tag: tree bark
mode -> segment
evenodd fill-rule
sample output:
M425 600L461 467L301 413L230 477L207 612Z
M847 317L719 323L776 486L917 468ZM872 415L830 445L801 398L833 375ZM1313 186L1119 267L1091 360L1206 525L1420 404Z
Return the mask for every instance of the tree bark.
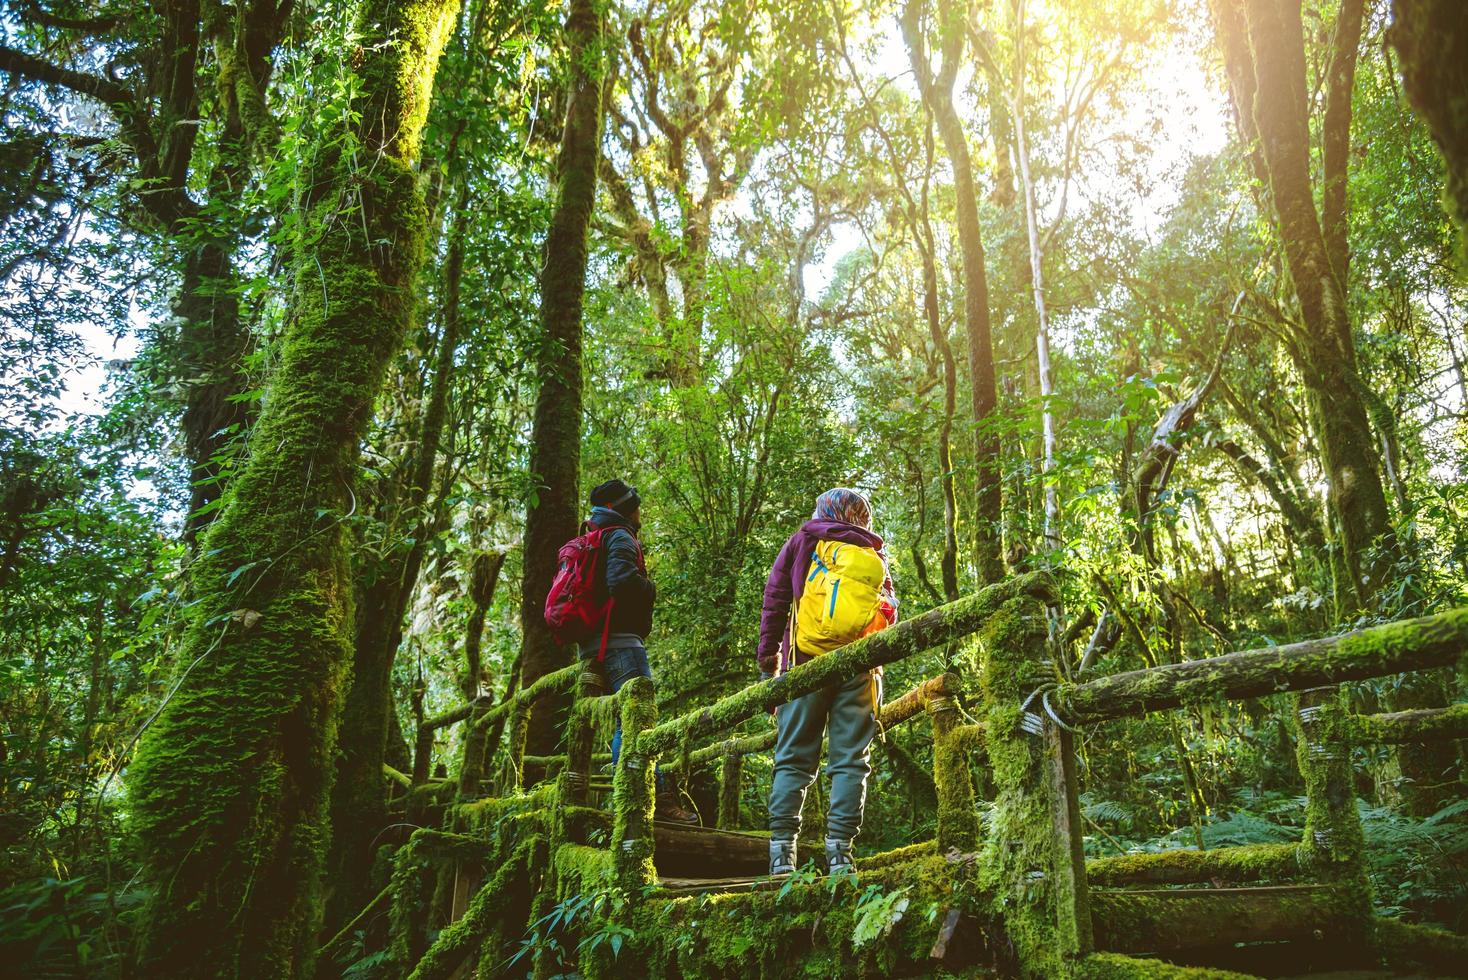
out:
M541 282L541 322L544 335L536 360L540 383L534 415L530 469L536 484L535 497L527 509L521 618L523 632L521 685L528 688L535 680L567 664L575 653L557 645L543 619L544 603L557 566L557 551L575 534L579 521L578 479L582 414L582 305L586 279L587 232L594 208L602 123L601 82L603 51L601 14L594 0L572 0L566 24L570 93L558 164L557 201L548 236ZM552 755L558 742L559 719L570 703L566 694L542 699L531 711L526 746L527 755Z
M387 822L387 788L381 775L386 756L393 703L391 672L404 633L404 619L427 549L439 520L428 500L448 409L460 328L459 297L464 261L464 235L470 208L466 187L457 200L445 263L440 335L427 402L409 458L404 461L407 479L392 486L385 508L406 516L408 544L389 540L387 553L381 560L365 562L370 581L358 584L352 678L340 718L341 746L332 796L331 819L334 830L329 861L331 886L327 914L327 928L333 932L371 898L372 845ZM389 533L399 525L389 520Z
M1407 97L1427 123L1447 165L1447 202L1462 234L1465 254L1468 254L1468 107L1461 94L1468 90L1468 27L1460 0L1392 0L1393 24L1389 37L1400 57Z
M353 603L344 516L351 512L359 446L386 368L411 318L428 227L415 169L439 55L457 9L455 0L376 0L366 6L357 111L360 154L346 156L323 145L318 180L306 198L296 272L298 283L271 392L250 441L252 451L209 530L194 569L200 601L183 645L179 683L145 735L129 779L131 802L152 897L139 924L137 973L161 977L311 975L321 911L320 889L337 721L351 659Z
M1343 280L1334 266L1316 207L1310 177L1310 135L1300 6L1287 0L1245 0L1242 19L1229 3L1215 0L1213 4L1238 117L1246 140L1257 138L1262 169L1268 181L1284 253L1300 309L1302 327L1297 332L1297 365L1315 404L1323 467L1328 479L1331 506L1340 530L1344 563L1352 582L1348 593L1357 605L1367 606L1391 566L1392 530L1370 426L1364 383L1358 373ZM1324 143L1338 146L1349 137L1349 99L1337 98L1332 107ZM1344 207L1344 189L1334 183L1326 201ZM1329 227L1343 235L1344 216L1332 211ZM1332 166L1344 168L1344 152L1332 150Z

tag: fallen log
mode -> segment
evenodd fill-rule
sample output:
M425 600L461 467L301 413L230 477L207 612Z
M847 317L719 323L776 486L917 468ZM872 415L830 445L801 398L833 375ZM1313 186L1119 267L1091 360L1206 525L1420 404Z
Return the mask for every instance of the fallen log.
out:
M1132 891L1096 890L1090 893L1097 949L1126 953L1163 953L1252 942L1298 940L1305 939L1343 941L1363 939L1353 897L1346 887L1318 884L1245 888L1137 890Z
M1050 704L1061 719L1072 725L1137 715L1218 698L1242 699L1369 678L1451 665L1468 647L1468 607L1431 616L1381 625L1335 636L1112 675L1078 685L1064 685L1049 695Z

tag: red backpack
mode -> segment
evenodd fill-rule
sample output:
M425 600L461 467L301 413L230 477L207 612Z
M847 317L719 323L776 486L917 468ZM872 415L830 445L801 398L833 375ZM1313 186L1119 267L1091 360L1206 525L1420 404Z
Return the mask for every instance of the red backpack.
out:
M601 542L606 529L583 524L583 533L562 546L558 553L559 566L548 593L543 615L557 643L561 645L578 644L595 635L599 628L602 636L597 661L604 660L614 598L610 596L601 602L597 601L597 565L602 551ZM645 572L640 546L637 555L638 568Z

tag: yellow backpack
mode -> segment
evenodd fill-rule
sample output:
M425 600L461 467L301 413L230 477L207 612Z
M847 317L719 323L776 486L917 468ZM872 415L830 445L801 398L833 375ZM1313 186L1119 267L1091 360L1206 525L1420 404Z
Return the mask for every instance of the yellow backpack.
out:
M883 560L874 548L829 540L820 540L813 551L808 577L796 611L794 628L796 648L808 656L832 651L870 632L876 619L882 618L879 628L887 624L879 611L880 591L887 574Z

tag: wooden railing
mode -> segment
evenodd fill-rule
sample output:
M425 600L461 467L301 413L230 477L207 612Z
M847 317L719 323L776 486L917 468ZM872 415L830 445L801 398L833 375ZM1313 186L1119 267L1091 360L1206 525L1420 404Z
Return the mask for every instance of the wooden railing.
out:
M524 720L537 699L576 687L563 756L539 760L554 777L555 822L548 848L582 869L597 867L627 895L656 895L658 830L653 825L654 771L686 776L717 761L721 775L717 827L736 829L744 757L771 748L775 732L730 735L737 726L815 690L977 633L976 676L948 672L925 681L883 707L879 722L888 729L925 712L930 717L938 811L936 842L871 864L964 853L980 863L983 880L1024 883L1001 913L1021 964L1074 963L1094 950L1172 952L1219 935L1220 921L1246 923L1223 938L1256 941L1325 934L1359 942L1372 924L1361 831L1351 780L1349 746L1358 743L1392 743L1468 736L1468 706L1360 716L1348 713L1339 683L1461 663L1468 646L1468 609L1321 639L1067 683L1050 658L1043 608L1056 600L1048 577L1032 575L1010 580L881 632L701 708L659 723L650 682L636 678L611 696L593 665L573 665L541 679L511 700L475 714L476 726L507 718L515 790L519 792ZM1140 855L1085 861L1074 736L1078 727L1221 699L1249 699L1291 691L1307 805L1303 838L1298 844ZM613 768L610 818L590 806L596 732L618 719L622 727L622 753ZM972 752L981 747L995 760L986 848L971 776ZM1251 888L1137 888L1205 883L1289 882ZM966 697L979 723L962 725L958 701ZM434 719L434 730L471 716L466 713ZM589 848L589 827L606 836L605 847Z

